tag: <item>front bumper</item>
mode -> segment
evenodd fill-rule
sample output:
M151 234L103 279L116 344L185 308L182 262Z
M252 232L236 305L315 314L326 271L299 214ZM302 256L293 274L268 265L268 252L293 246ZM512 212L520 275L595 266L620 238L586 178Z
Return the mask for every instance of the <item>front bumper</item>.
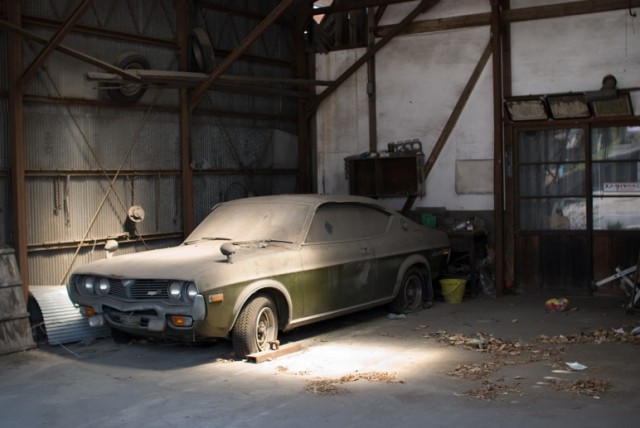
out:
M80 308L84 315L88 315L89 324L95 327L109 325L132 334L144 336L152 336L173 337L194 340L197 327L206 317L206 304L203 296L199 294L191 305L181 305L169 304L159 301L122 301L109 297L105 297L97 299L78 297L74 301ZM177 319L183 322L176 323ZM85 308L90 308L89 312Z

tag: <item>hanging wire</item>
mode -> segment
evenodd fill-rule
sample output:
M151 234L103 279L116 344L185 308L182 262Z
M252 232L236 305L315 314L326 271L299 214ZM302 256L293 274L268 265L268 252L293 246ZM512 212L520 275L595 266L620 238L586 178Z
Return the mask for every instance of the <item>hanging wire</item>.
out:
M155 106L162 91L162 89L157 89L153 100L146 112L144 117L134 135L128 149L123 158L115 174L110 182L110 186L107 190L88 227L82 239L79 243L72 259L69 265L59 283L64 284L66 279L69 274L86 239L110 193L113 188L113 185L117 179L125 163L129 157L141 133L143 128L150 116L150 114Z
M117 191L113 188L113 184L109 181L109 177L105 169L95 151L90 143L88 138L82 129L76 117L73 113L68 105L64 103L64 107L67 113L76 127L82 139L104 176L110 184L118 202L126 216L127 208L121 199ZM42 69L44 72L57 95L60 99L64 99L58 87L49 72L47 67L43 65ZM31 43L29 44L33 52L33 47Z

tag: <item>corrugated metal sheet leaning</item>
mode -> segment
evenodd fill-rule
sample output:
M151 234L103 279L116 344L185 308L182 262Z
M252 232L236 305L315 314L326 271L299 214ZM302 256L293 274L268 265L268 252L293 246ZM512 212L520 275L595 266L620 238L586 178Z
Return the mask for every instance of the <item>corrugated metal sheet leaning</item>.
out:
M107 327L99 328L91 328L88 323L87 319L83 318L77 309L69 299L65 286L31 286L29 290L37 302L43 315L49 345L60 345L70 343L88 341L110 336L110 332Z

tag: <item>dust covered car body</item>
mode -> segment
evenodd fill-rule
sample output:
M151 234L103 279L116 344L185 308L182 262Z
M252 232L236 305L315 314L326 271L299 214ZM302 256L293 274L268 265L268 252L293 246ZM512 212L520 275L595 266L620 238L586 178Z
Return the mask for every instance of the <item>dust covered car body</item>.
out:
M217 205L180 246L114 257L90 263L76 270L68 283L68 295L95 326L107 324L114 329L134 335L196 341L218 338L232 339L236 354L239 358L268 348L277 338L278 332L325 319L389 303L395 312L415 310L422 307L424 301L432 299L432 281L445 267L449 250L448 236L443 232L426 228L368 198L348 196L310 195L283 195L240 199Z

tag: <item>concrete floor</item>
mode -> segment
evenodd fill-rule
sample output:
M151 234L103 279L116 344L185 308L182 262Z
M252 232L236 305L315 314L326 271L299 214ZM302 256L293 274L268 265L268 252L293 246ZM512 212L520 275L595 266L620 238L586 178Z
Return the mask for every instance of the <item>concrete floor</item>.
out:
M570 311L551 313L544 312L545 297L519 295L490 299L469 299L456 305L437 302L432 308L408 315L403 319L389 319L386 311L379 309L307 327L282 336L284 342L301 341L305 348L299 352L259 364L233 360L229 343L195 346L137 341L123 346L108 339L62 347L46 346L24 352L0 356L0 427L297 427L482 427L486 426L567 427L598 427L637 423L640 406L640 342L629 335L614 336L610 329L624 327L626 332L640 324L640 316L625 314L618 298L570 298ZM568 371L565 362L579 362L589 368L582 371ZM539 334L550 336L551 343L539 342ZM587 389L607 385L608 391Z

